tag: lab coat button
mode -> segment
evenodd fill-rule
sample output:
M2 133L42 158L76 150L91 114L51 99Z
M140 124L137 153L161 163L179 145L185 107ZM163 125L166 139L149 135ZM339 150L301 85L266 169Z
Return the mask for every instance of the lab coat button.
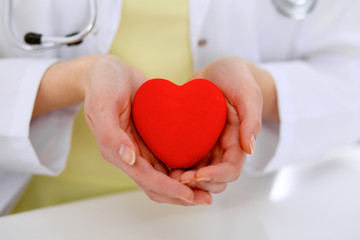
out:
M198 44L198 46L203 47L207 44L207 40L205 39L199 39Z

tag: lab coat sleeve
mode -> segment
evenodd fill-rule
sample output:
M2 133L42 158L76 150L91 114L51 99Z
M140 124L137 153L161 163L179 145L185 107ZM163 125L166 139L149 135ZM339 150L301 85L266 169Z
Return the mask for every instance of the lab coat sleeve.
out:
M328 57L321 60L298 61L287 63L272 63L263 65L274 77L276 84L278 99L279 113L281 121L280 125L264 122L264 127L256 147L258 151L250 161L247 167L253 170L269 172L284 166L319 159L326 153L333 148L352 143L360 138L360 98L359 93L360 87L359 62L355 60Z
M360 29L359 25L360 19L358 12L360 5L360 1L348 0L347 4L336 2L335 6L330 6L324 2L318 8L320 14L315 14L302 24L293 43L294 49L294 55L293 60L278 62L267 62L259 65L272 74L276 86L280 119L280 125L264 122L264 126L256 145L255 155L249 159L247 169L254 172L269 172L280 168L284 166L324 159L332 151L360 140Z
M27 58L21 59L17 58L11 59L7 58L5 59L0 59L0 73L1 77L0 81L1 85L0 90L0 111L1 115L0 122L0 170L10 172L20 172L36 174L54 175L58 174L64 169L69 148L72 129L73 120L79 106L74 106L58 110L38 117L32 120L32 112L39 84L44 73L48 67L58 60L50 59Z
M360 31L358 27L349 30L352 25L347 21L341 25L347 27L344 31L338 31L331 34L332 38L327 37L316 41L317 46L308 46L313 50L297 60L292 61L263 63L262 67L270 72L274 78L277 92L280 121L279 125L264 122L264 126L256 145L257 150L246 166L249 171L256 172L270 172L284 166L313 161L321 159L332 149L355 142L360 139ZM351 19L356 21L355 17Z

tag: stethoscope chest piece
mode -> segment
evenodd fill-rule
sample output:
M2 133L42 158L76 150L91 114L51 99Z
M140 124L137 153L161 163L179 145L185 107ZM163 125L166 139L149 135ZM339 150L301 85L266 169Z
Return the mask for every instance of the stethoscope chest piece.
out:
M272 0L274 4L277 9L281 14L294 20L301 20L306 18L313 10L315 6L317 1L315 0Z

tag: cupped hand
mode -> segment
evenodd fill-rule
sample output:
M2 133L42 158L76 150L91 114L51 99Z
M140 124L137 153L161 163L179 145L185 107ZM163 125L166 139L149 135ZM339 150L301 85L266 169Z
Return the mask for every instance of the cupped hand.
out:
M201 189L213 193L219 193L225 190L229 182L235 181L239 177L245 163L246 157L246 153L252 154L254 150L254 145L261 128L262 109L263 101L262 94L258 85L254 78L252 70L254 69L250 62L236 57L229 57L216 61L207 67L194 74L191 79L200 78L204 78L209 80L216 84L224 94L227 104L228 112L226 124L216 144L207 156L191 169L186 171L178 169L171 171L170 176L179 181L194 189Z
M170 177L168 168L157 159L146 146L137 132L131 117L131 109L132 101L136 91L146 79L144 75L134 68L126 64L116 57L107 55L98 59L93 65L88 74L88 78L84 90L85 99L84 106L85 116L89 126L95 136L102 155L106 160L118 167L134 180L141 189L153 200L157 202L184 205L210 204L212 199L210 194L206 191L199 189L193 189L181 183L176 179Z

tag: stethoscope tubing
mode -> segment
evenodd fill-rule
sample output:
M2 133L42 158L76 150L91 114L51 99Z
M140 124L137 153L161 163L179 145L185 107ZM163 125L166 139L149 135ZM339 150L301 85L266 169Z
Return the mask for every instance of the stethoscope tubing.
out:
M89 0L90 12L89 20L87 25L79 32L70 36L61 37L57 36L41 36L41 43L35 45L26 43L16 38L14 33L12 21L12 0L5 0L5 6L3 15L4 19L4 28L7 35L12 43L17 47L26 51L33 51L45 49L50 49L64 45L68 45L75 44L80 42L93 30L96 23L97 17L97 5L96 0ZM272 0L277 10L283 15L291 19L296 20L301 20L307 17L311 13L314 8L316 4L317 0L303 0L298 3L294 0Z
M12 26L12 0L5 0L5 10L3 15L4 17L4 28L6 33L13 44L17 47L26 51L33 51L45 49L49 49L68 44L73 44L78 42L82 40L93 30L96 23L97 17L97 5L96 0L89 0L89 6L90 14L88 24L79 32L71 36L62 37L54 36L41 36L41 44L37 45L33 45L27 44L23 42L16 38Z

